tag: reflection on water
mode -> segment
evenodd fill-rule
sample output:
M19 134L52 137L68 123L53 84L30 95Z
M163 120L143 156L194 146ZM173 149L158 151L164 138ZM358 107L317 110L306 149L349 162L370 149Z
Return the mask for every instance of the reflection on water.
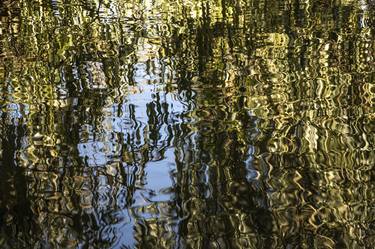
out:
M374 129L375 65L375 6L366 1L270 0L177 1L77 0L5 0L0 2L0 50L1 126L0 211L0 247L7 248L369 248L375 243Z

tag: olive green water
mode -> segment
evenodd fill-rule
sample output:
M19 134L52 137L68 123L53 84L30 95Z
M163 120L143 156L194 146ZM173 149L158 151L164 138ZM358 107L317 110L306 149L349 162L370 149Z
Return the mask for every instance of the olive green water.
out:
M0 7L0 248L190 248L195 249L204 248L372 248L375 244L375 121L375 3L363 0L322 1L314 0L229 0L213 1L179 0L175 1L157 0L2 0Z

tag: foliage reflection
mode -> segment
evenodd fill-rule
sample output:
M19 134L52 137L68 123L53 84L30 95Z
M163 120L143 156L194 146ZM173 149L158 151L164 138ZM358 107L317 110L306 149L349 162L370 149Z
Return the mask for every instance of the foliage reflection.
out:
M191 1L63 0L5 0L0 3L0 74L1 99L0 244L2 248L366 248L375 242L373 168L375 164L374 147L374 81L375 71L374 6L364 1L299 1L253 0Z

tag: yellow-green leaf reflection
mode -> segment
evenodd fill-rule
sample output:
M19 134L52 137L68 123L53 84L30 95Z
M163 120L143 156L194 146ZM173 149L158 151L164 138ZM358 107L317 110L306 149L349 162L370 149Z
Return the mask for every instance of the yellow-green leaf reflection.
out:
M375 5L373 0L320 1L316 0L221 0L134 1L122 0L2 0L0 7L0 248L274 248L372 248L375 242L374 121L375 117Z

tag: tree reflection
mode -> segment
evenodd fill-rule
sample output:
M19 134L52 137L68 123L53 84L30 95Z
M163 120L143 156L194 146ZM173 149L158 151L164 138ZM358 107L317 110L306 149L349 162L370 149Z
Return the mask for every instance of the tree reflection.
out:
M116 0L102 1L39 1L19 0L0 2L2 121L0 217L2 223L0 244L5 248L39 247L44 248L193 248L346 247L355 248L370 245L372 241L372 174L374 137L371 133L373 117L374 48L373 7L363 2L324 3L319 1L198 1L168 3L163 0L134 2Z

